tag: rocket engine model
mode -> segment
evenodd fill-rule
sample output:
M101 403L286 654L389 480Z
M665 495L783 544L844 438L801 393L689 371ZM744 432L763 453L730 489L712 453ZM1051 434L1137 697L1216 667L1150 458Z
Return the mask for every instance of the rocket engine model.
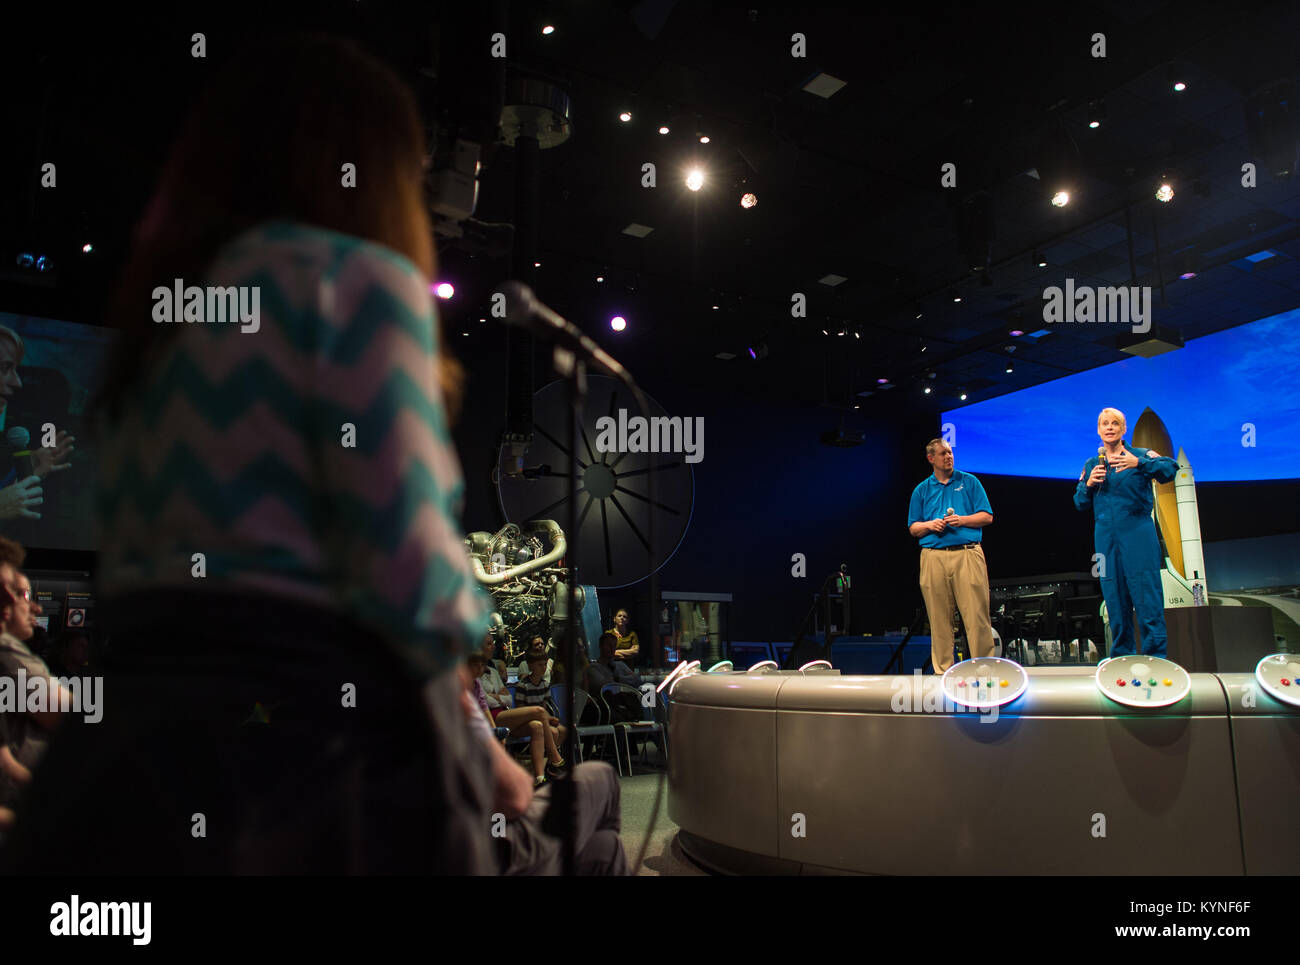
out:
M552 636L567 620L569 569L560 565L566 551L565 536L558 524L551 520L530 520L521 525L508 523L495 533L475 532L468 535L466 542L474 575L493 600L492 631L502 657L510 664L518 662L532 637L540 636L550 644ZM580 612L585 603L585 589L579 585L576 589L576 604Z

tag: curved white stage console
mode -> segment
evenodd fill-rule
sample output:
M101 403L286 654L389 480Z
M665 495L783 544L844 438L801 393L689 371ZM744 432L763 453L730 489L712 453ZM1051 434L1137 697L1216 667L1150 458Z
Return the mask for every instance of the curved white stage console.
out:
M1294 874L1300 871L1300 824L1292 817L1300 794L1300 708L1271 697L1252 674L1186 674L1186 692L1172 703L1155 704L1184 687L1173 666L1146 661L1139 695L1130 693L1136 668L1125 666L1124 697L1138 706L1119 703L1101 689L1122 668L1111 665L1100 683L1096 667L1028 668L986 657L945 676L839 676L833 672L697 673L678 679L672 695L669 815L680 828L679 843L695 860L718 871L740 873L1012 874ZM965 707L944 691L968 694L977 677L985 690L1008 696L1018 688L1024 673L1023 693L999 706Z

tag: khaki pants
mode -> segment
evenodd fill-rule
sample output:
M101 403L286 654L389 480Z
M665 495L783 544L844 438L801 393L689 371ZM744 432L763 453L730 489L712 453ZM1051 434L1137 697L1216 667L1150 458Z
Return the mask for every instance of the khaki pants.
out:
M932 643L932 662L936 673L944 673L954 662L953 613L955 604L961 614L972 658L992 655L994 647L989 610L990 594L986 561L980 544L973 544L967 548L952 550L921 548L920 584L930 623Z

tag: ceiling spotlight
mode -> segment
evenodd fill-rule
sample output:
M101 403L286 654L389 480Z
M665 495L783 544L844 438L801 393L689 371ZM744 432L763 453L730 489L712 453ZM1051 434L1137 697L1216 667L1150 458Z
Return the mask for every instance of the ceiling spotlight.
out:
M1180 92L1185 90L1187 85L1181 81L1176 81L1173 85L1173 91Z
M543 27L542 32L545 35L549 35L555 32L555 27L552 25L547 25Z
M89 243L87 243L82 246L83 253L91 253L93 250L93 246Z
M1069 203L1070 197L1069 193L1062 190L1053 194L1051 201L1052 204L1057 207L1064 207Z
M857 339L861 339L861 332L859 331L855 331L853 336Z
M454 293L454 288L450 283L444 282L436 285L435 290L435 294L440 298L446 300L451 298Z
M1105 106L1103 100L1096 100L1089 103L1087 112L1088 122L1089 129L1098 129L1105 118Z
M829 333L827 329L824 328L822 329L823 335L829 335Z
M1010 374L1014 371L1014 367L1012 362L1008 361L1005 369L1006 373Z
M685 182L687 187L693 191L698 191L702 187L704 179L704 175L702 171L698 169L694 169L689 172Z
M535 268L539 268L541 267L541 263L539 262L535 262L534 265Z
M715 304L711 306L713 311L714 310L719 310L720 306Z
M480 322L478 323L486 323L486 318L484 317L480 317L478 321Z
M596 282L599 283L603 283L605 279L603 275L599 275L597 276L596 277Z
M1047 266L1047 259L1039 252L1034 252L1033 258L1039 268L1043 268Z
M742 196L740 203L742 207L747 209L755 207L757 203L756 195L752 193L747 193Z
M1010 336L1015 337L1019 337L1024 335L1023 330L1017 330L1012 330L1009 332Z
M765 342L761 342L756 345L748 347L748 352L752 360L759 360L767 357L769 353L768 347Z
M671 132L668 126L661 126L657 131L662 135L666 135Z
M967 400L967 392L963 389L960 393L959 397L961 401Z
M468 332L470 331L463 331L462 334L464 337L468 337L470 333Z
M613 330L621 332L626 328L627 323L625 318L621 316L614 316L610 321L610 325Z
M700 144L706 144L710 143L710 138L706 135L700 135L699 140Z
M922 308L918 305L916 305L913 310L915 320L923 317L923 312Z
M1155 194L1156 200L1168 203L1174 196L1174 192L1171 186L1167 183L1162 183Z
M889 380L886 378L882 377L877 379L877 384L882 384L880 385L888 384Z
M927 395L931 394L932 389L930 385L925 385L923 391L923 393Z
M961 297L955 289L950 289L949 292L951 299L954 303L958 303L962 300Z
M632 119L632 113L625 111L619 114L619 120L625 123L628 122Z

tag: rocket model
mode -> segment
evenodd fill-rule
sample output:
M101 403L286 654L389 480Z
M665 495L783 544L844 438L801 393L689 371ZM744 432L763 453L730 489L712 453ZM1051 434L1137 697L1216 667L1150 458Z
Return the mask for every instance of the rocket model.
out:
M1185 452L1180 448L1177 452L1178 473L1172 483L1153 482L1156 521L1168 554L1162 575L1166 607L1208 604L1208 600L1194 476ZM1134 445L1155 450L1162 456L1173 454L1175 450L1167 429L1156 413L1146 407L1138 420L1132 432Z
M1179 530L1181 540L1182 574L1185 581L1191 584L1195 605L1208 604L1208 588L1206 584L1197 499L1193 472L1183 449L1179 448L1177 457L1178 471L1173 484L1176 496Z

